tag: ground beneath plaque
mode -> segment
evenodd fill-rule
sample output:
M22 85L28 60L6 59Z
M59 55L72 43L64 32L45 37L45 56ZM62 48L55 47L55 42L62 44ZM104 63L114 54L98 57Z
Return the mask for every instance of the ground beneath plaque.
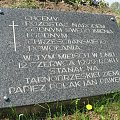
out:
M43 113L40 111L39 110L37 114L33 113L35 112L28 113L22 114L24 113L18 114L17 114L14 108L11 108L11 110L6 110L7 115L5 116L1 114L6 112L4 111L5 112L0 111L0 120L120 120L120 93L115 93L113 94L105 95L101 97L100 97L99 101L96 101L97 99L94 97L93 99L92 97L90 101L84 101L86 102L85 105L87 102L91 102L88 104L91 104L93 108L91 109L93 110L87 110L84 104L81 108L80 104L81 104L79 99L73 100L68 107L68 109L66 109L64 108L64 104L58 103L58 106L56 106L56 112L55 110L53 114L53 112L49 105L48 107L38 106L41 107L43 109L47 110L47 111ZM96 102L94 102L95 100Z

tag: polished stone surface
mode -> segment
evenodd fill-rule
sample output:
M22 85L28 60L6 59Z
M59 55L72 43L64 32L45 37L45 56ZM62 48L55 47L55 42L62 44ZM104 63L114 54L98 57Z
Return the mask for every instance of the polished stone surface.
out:
M113 16L109 15L83 13L69 12L64 12L48 10L20 9L5 9L1 8L0 17L0 108L15 106L19 106L50 102L65 100L84 97L93 96L103 94L120 90L120 47L120 31Z

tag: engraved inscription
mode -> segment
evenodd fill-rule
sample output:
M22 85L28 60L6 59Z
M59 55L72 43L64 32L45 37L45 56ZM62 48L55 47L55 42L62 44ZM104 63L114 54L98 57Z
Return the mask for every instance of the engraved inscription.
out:
M13 30L13 34L14 44L14 49L16 52L17 47L16 49L16 36L15 27L19 25L15 25L14 21L12 21L12 25L8 25L11 26Z
M21 94L38 92L40 93L44 93L48 90L56 90L76 88L85 88L89 86L95 87L94 86L116 83L120 82L120 73L118 68L113 68L108 66L119 64L118 54L111 48L107 47L112 45L110 41L109 38L104 37L104 39L97 37L104 35L110 36L115 34L114 31L104 24L97 23L93 23L89 24L84 22L63 22L60 17L50 16L45 15L43 16L28 16L30 15L24 17L22 22L24 34L24 44L18 46L24 50L20 56L20 61L19 59L16 65L20 71L25 71L34 70L39 73L31 75L27 75L22 76L22 84L16 86L12 85L8 87L9 94ZM15 27L19 26L17 24L16 26L14 21L12 21L12 25L8 25L13 28L14 48L16 52L16 40ZM88 38L88 34L91 35ZM103 68L106 67L106 69ZM19 43L20 45L20 40Z

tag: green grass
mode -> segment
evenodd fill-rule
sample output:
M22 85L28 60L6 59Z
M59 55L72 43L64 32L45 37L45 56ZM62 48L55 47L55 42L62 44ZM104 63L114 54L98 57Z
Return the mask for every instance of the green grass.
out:
M35 0L24 0L18 3L14 2L15 3L11 6L14 8L31 8L35 9L40 8L40 5L35 2Z
M67 106L64 105L64 102L59 102L56 104L56 108L54 112L53 113L53 109L50 104L46 104L46 107L40 106L38 106L47 111L43 113L45 114L44 119L49 120L85 120L95 120L93 119L97 118L97 120L120 120L120 92L116 92L118 93L107 94L109 95L104 95L100 96L92 97L85 99L85 101L82 101L82 103L85 102L85 103L81 105L81 100L82 99L71 100ZM41 114L43 114L41 111L38 111L38 113L28 113L22 114L24 113L18 114L17 115L15 108L11 108L4 111L4 110L0 112L0 118L7 118L2 120L40 120L41 118ZM86 104L87 104L90 103L93 107L93 109L89 111L89 110L86 109ZM5 113L8 114L5 116Z
M118 21L118 25L120 28L120 21Z
M18 2L16 1L18 0L12 0L12 7L19 8L41 8L42 6L37 3L39 2L35 2L38 0L22 0ZM82 5L82 0L63 0L65 3L72 4L74 5L75 4L79 6L81 3ZM103 1L102 1L97 5L102 8L107 7L107 4ZM92 4L92 0L86 0L86 5L87 5L91 6ZM58 3L62 1L62 0L52 0L53 1L57 4ZM51 0L49 0L47 0L49 1Z

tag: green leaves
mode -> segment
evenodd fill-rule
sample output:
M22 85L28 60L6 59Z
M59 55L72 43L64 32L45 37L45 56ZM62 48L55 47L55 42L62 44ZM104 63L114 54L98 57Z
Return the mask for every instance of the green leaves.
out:
M104 105L101 105L100 107L96 109L96 112L99 113L103 113L104 111L104 107L105 109Z

